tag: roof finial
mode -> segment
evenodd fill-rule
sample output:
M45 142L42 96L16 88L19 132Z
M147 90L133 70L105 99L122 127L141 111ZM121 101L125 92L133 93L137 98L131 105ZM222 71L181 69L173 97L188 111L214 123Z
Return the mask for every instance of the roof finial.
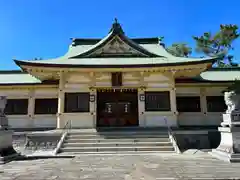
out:
M114 18L114 24L113 22L112 27L110 31L110 32L113 31L115 33L120 33L124 34L124 33L121 26L118 21L117 18Z

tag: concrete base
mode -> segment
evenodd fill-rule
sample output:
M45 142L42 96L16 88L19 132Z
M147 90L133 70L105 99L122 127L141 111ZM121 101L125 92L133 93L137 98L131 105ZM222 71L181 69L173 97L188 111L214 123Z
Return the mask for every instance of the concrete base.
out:
M2 164L10 161L14 159L20 155L14 150L12 143L12 137L13 131L9 130L0 130L0 164Z
M216 148L218 149L213 150L211 154L215 157L222 160L230 162L240 162L240 128L238 127L219 127L219 130L221 134L221 140L220 145Z
M223 114L223 123L222 121L221 126L226 127L232 127L236 126L236 127L238 126L239 128L240 124L240 112L236 111L232 111L234 112L228 113Z
M219 149L216 149L212 150L212 152L210 152L211 155L216 158L227 162L238 162L239 164L240 160L240 153L233 154L218 150Z

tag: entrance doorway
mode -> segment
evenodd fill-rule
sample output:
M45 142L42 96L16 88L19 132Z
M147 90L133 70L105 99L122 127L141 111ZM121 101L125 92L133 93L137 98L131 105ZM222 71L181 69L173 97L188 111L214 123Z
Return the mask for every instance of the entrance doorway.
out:
M125 91L116 90L112 90L109 92L97 92L97 127L120 127L137 126L139 125L138 116L138 101L137 90Z

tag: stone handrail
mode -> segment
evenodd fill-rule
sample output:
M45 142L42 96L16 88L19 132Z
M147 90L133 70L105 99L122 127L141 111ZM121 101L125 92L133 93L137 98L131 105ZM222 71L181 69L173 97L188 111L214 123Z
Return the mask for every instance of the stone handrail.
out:
M177 144L177 141L173 132L171 128L171 125L170 127L167 121L167 119L168 118L164 117L164 121L166 126L167 126L168 130L168 134L172 143L173 143L174 148L177 153L181 153L181 152Z
M71 122L72 124L71 120L68 120L63 129L62 128L61 138L57 145L57 146L54 151L54 155L57 155L55 154L59 153L59 151L68 133L72 126Z

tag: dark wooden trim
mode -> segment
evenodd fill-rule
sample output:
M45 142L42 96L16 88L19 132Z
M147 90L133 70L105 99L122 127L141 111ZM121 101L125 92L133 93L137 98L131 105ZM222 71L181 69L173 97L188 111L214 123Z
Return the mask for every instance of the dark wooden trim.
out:
M179 78L175 79L175 83L177 84L180 83L178 84L183 83L200 83L198 84L207 83L224 83L233 82L231 81L214 81L201 79L200 77L198 78Z
M102 40L99 38L73 38L71 39L74 44L73 45L73 46L82 45L94 45L100 41ZM159 38L157 37L153 37L149 38L131 38L129 39L138 44L159 44Z
M0 70L0 74L26 74L28 73L21 70Z
M87 65L77 64L54 64L46 63L48 64L43 63L29 62L17 60L14 60L14 61L19 67L26 65L26 66L39 67L46 67L65 68L122 68L120 67L128 68L132 68L157 67L177 66L184 65L196 65L206 63L214 63L217 59L218 58L212 59L203 60L199 61L183 62L174 63L154 64L131 64L125 65L127 64L117 65L110 65L112 64L106 65L90 65L92 64Z

